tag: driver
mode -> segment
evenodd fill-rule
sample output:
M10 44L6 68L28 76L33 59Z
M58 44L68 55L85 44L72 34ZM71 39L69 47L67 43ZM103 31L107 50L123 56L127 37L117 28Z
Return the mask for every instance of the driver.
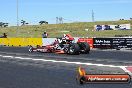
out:
M63 34L63 36L62 40L64 41L65 40L66 45L68 42L68 44L74 40L74 38L69 34Z
M63 38L66 40L70 40L73 41L75 39L69 34L63 34Z

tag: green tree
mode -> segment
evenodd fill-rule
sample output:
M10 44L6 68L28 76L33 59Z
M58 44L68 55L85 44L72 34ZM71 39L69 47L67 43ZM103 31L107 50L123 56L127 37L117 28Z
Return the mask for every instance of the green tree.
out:
M40 21L39 23L40 25L44 24L48 24L48 22L46 21Z

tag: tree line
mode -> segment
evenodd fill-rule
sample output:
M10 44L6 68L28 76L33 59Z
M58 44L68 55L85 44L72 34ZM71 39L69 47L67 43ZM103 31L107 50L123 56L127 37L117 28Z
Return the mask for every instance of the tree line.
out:
M21 20L21 26L27 25L30 24L25 21L26 20ZM39 23L40 25L47 24L49 23L46 21L39 21Z
M9 23L0 22L0 27L8 27L8 25Z
M21 26L28 25L29 23L24 20L21 20ZM39 21L39 23L40 25L47 24L49 23L46 21Z
M0 27L8 27L9 25L9 23L1 22L0 23ZM24 26L30 24L24 20L21 20L21 26ZM39 25L48 24L48 22L46 21L39 21Z

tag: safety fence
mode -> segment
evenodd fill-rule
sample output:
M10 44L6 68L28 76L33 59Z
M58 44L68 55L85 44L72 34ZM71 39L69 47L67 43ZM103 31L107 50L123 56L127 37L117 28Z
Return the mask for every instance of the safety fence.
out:
M39 46L37 45L42 46L43 46L51 44L55 41L56 38L0 38L0 45L7 46L23 47L28 46ZM75 41L76 42L85 42L89 43L91 48L93 48L93 39L91 38L77 38L76 36Z
M108 48L113 49L128 48L132 48L132 37L128 38L129 37L125 38L126 37L122 38L124 37L120 38L116 38L116 37L114 38L75 38L75 42L87 42L90 46L92 48ZM7 46L17 46L21 47L30 46L36 46L40 45L38 46L43 46L51 44L55 41L56 38L0 38L0 45Z
M17 46L21 47L28 46L35 46L39 45L42 46L42 38L0 38L0 45L7 46L16 46L17 48Z

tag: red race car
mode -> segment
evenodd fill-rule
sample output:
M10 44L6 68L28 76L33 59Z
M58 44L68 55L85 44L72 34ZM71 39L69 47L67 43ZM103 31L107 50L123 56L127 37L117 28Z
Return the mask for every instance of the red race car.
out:
M65 34L64 36L60 38L56 38L56 39L52 44L44 46L40 47L42 46L38 46L35 48L31 46L29 49L29 52L33 52L37 51L37 52L52 53L67 54L73 55L77 55L81 53L88 54L90 51L90 45L88 43L84 42L80 42L76 43L74 42L74 38L70 35L69 34Z

